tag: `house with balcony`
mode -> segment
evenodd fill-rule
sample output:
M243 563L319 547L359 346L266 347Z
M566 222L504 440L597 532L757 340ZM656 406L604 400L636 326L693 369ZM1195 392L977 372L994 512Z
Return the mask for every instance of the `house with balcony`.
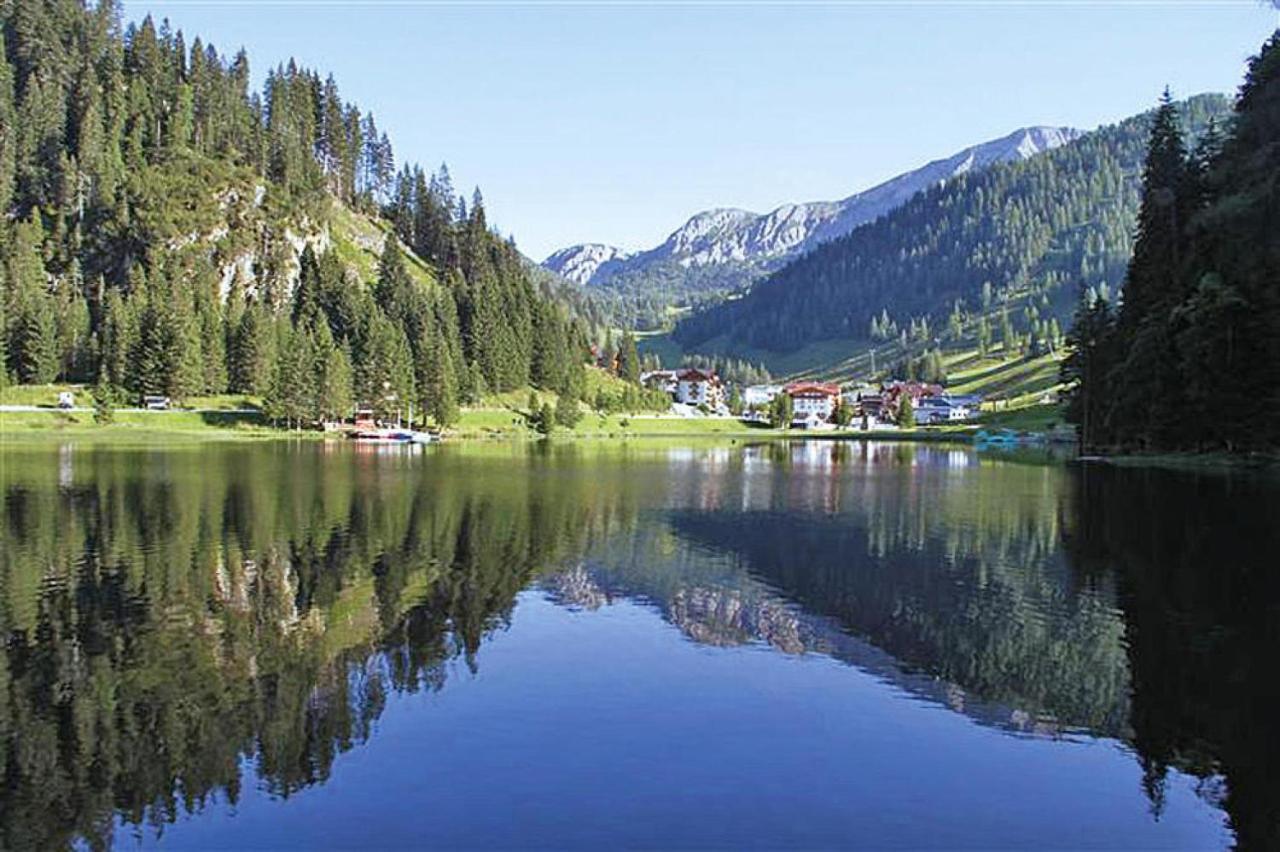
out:
M792 398L793 416L795 421L828 422L834 420L835 412L841 401L841 390L838 385L830 383L803 381L787 385L784 390Z
M714 371L697 368L686 368L677 372L676 379L675 400L679 403L694 406L704 406L709 409L719 409L722 405L724 396L722 383Z

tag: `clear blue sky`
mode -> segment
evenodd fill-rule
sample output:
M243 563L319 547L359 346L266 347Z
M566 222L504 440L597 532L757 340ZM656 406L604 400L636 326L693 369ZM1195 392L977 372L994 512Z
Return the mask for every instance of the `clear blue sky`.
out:
M1276 10L1264 2L970 2L771 5L716 2L699 5L516 4L473 6L411 2L230 2L224 0L125 3L128 21L150 12L228 52L246 46L258 85L267 68L292 56L306 65L335 74L344 97L372 110L392 138L397 157L433 166L447 160L459 188L483 187L491 221L535 259L575 242L600 241L636 249L657 243L690 214L709 207L736 206L763 212L785 202L841 197L937 157L1033 123L1093 128L1149 107L1167 83L1177 95L1235 90L1246 60L1280 22Z

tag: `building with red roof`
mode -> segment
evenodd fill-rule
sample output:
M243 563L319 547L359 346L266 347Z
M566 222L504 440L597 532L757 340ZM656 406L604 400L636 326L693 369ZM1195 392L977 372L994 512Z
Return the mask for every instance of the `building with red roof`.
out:
M841 401L841 390L838 384L810 381L799 381L787 385L783 390L792 398L794 416L796 420L816 419L824 422L833 420L835 412Z

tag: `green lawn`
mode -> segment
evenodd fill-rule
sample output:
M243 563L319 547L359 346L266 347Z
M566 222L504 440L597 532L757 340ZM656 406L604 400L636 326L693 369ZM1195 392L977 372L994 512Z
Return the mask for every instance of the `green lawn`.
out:
M8 385L0 389L0 405L12 405L56 407L60 392L71 392L75 394L77 405L92 405L90 389L86 385L64 384L48 384L46 385Z
M1053 404L1031 405L1003 410L981 412L978 420L983 427L1006 429L1027 432L1049 432L1068 428L1063 417L1061 406Z
M0 442L40 440L52 437L147 443L170 441L297 436L320 436L318 432L289 433L265 426L260 415L235 413L176 411L158 412L115 412L113 422L107 426L96 423L91 412L71 412L51 410L34 412L0 412Z

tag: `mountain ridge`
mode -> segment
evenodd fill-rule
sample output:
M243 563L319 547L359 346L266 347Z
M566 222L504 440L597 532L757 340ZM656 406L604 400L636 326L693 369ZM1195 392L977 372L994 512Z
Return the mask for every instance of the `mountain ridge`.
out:
M897 207L918 192L962 174L1000 162L1027 158L1077 139L1084 131L1066 127L1037 125L1020 128L1004 136L970 146L838 200L788 203L763 213L732 207L712 208L692 215L659 245L636 253L602 243L581 243L552 252L541 265L583 286L602 286L625 273L633 276L653 267L674 265L685 268L732 265L738 273L744 264L762 273L827 241L843 235Z
M1114 293L1122 285L1130 252L1151 111L1091 131L1041 156L998 164L920 192L888 214L792 260L753 285L740 299L724 302L682 319L673 332L674 340L693 352L713 342L726 354L738 354L742 348L787 353L824 340L858 341L861 346L898 341L900 350L918 353L926 348L965 343L985 352L998 344L1004 350L1035 354L1060 346L1061 329L1076 306L1082 288ZM1205 93L1177 102L1187 139L1198 139L1212 120L1227 120L1230 104L1221 94Z

